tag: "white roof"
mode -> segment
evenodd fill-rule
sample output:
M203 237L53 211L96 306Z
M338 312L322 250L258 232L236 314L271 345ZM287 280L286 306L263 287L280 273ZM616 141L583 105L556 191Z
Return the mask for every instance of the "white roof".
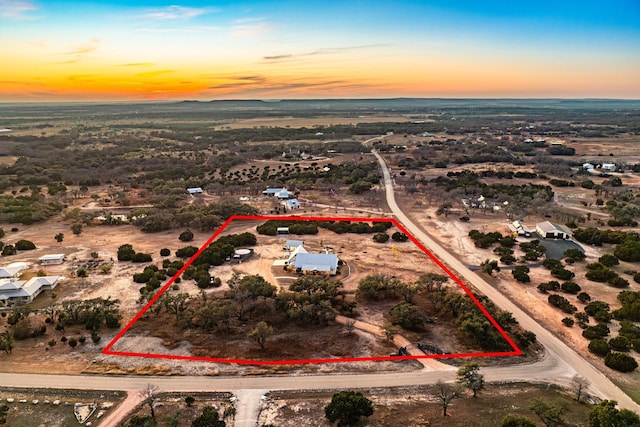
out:
M15 263L9 265L5 267L0 267L0 278L8 278L13 277L22 271L26 268L26 264L24 263Z
M37 258L40 260L38 261L57 260L64 259L66 255L62 254L47 254Z
M288 248L301 246L303 245L303 241L301 240L287 240L284 246Z
M11 298L32 296L44 286L48 285L51 286L64 278L60 276L46 276L42 277L35 277L27 281L4 280L0 282L0 299L5 300Z
M337 268L338 258L336 254L320 254L298 253L295 260L295 267L308 271L329 271Z

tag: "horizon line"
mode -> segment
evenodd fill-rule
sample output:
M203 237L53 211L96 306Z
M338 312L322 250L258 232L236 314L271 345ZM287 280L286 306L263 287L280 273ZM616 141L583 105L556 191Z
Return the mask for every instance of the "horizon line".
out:
M0 101L0 105L7 104L138 104L142 103L147 104L203 103L228 102L259 102L272 103L296 101L321 101L325 102L334 101L382 101L415 100L468 101L470 100L485 101L589 101L609 101L640 102L640 98L591 97L362 97L348 98L343 98L234 98L212 99L181 99L161 100L157 99L151 100L146 99L132 100L96 100L88 101L84 100L64 101L65 100L37 101L32 100L24 101Z

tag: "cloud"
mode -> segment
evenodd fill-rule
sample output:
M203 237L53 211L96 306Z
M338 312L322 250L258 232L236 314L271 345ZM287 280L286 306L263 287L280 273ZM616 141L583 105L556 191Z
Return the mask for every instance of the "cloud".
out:
M152 20L159 20L163 21L168 20L186 20L210 13L219 12L219 9L211 8L194 8L175 5L165 7L148 9L137 15L137 18Z
M334 80L325 80L309 78L304 80L286 79L279 78L273 79L260 75L236 75L221 78L227 82L209 86L205 89L209 91L229 93L241 93L245 94L256 93L271 93L280 92L284 93L302 91L306 89L312 89L329 91L361 89L373 87L370 85L352 81L336 79Z
M5 18L17 18L22 17L25 13L39 9L35 4L29 1L15 0L0 0L0 17Z
M322 48L312 51L293 54L283 54L263 56L261 61L268 62L279 62L321 55L330 55L350 51L374 48L385 46L384 44L372 44L370 45L351 46L330 48Z
M162 70L158 70L140 73L136 74L136 76L141 77L153 77L158 75L170 73L175 72L175 70L171 69L166 69Z
M119 66L126 67L149 67L155 65L154 63L148 62L139 62L137 63L133 63L119 64Z
M67 55L76 55L80 56L88 54L93 52L97 49L101 42L99 38L93 38L86 43L77 46L72 50L65 53Z
M152 28L146 27L138 28L134 31L142 32L155 33L205 33L210 32L219 31L223 29L222 27L214 26L190 26L188 27L178 27L168 28L164 27Z
M236 20L234 24L231 29L231 35L238 37L248 37L265 34L274 30L274 26L271 24L265 21L265 18L259 18L245 18Z

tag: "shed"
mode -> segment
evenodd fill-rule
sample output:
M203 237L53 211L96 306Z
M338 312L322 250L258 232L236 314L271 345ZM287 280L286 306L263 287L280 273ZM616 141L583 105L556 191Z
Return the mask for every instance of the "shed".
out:
M541 238L562 239L568 239L573 233L567 228L558 224L554 224L548 221L547 221L536 224L536 231Z
M295 199L291 199L285 200L281 203L289 210L296 209L298 209L300 208L300 204L298 200L294 198Z
M192 188L188 188L187 190L190 195L202 194L203 193L203 189L200 187L194 187Z
M38 260L41 265L58 265L64 263L65 259L66 259L64 254L48 254L42 256L38 258Z
M276 234L289 234L289 227L277 227L276 232Z

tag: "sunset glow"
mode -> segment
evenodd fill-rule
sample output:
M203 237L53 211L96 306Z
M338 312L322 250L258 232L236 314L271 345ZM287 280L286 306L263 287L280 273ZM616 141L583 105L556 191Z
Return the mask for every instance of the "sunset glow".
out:
M0 101L99 101L116 100L261 98L482 97L570 97L640 98L640 4L637 0L602 2L489 2L443 1L302 2L292 1L159 3L154 1L94 3L26 0L0 0Z

